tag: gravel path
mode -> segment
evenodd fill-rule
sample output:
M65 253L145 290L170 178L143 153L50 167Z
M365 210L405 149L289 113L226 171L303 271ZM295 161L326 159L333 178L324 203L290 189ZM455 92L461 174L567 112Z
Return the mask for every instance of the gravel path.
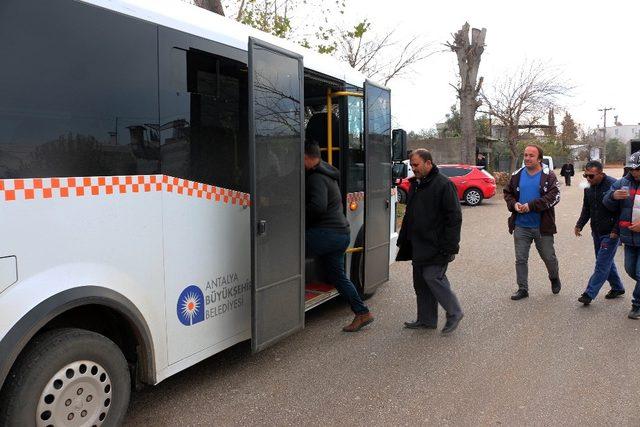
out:
M244 343L217 355L155 386L133 394L127 425L224 425L239 424L272 425L425 425L605 425L639 425L640 373L637 363L640 322L625 318L630 306L631 280L624 274L623 279L628 292L622 300L604 300L608 285L588 308L576 302L590 276L594 261L592 243L588 232L579 239L573 236L573 227L581 209L582 192L576 179L573 187L561 187L562 199L556 211L559 231L556 240L563 289L559 295L552 295L542 260L532 248L530 264L530 298L515 303L508 298L516 288L512 237L506 232L508 214L500 195L475 208L462 207L464 216L461 252L449 269L449 277L460 298L466 316L453 336L442 337L437 330L403 330L402 322L415 317L415 299L411 283L411 265L397 262L391 267L391 279L368 302L377 319L368 329L356 334L343 334L339 328L352 318L347 307L338 300L307 313L307 329L254 356ZM615 260L622 275L622 250ZM611 174L617 177L622 173L618 169Z

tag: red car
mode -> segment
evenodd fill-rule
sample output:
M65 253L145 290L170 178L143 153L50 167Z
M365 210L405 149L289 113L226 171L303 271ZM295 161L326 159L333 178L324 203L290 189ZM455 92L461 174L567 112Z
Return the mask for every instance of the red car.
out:
M496 192L496 182L492 175L483 169L475 166L460 164L450 164L446 165L438 165L439 171L451 179L457 189L459 199L470 206L477 206L485 199L493 197ZM401 203L406 203L406 196L410 186L409 181L413 174L409 166L409 176L401 181L397 184L398 194L398 201Z

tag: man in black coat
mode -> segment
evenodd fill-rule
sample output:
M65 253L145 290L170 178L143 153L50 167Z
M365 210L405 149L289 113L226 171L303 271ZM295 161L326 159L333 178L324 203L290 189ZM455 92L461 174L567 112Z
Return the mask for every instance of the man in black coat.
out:
M586 164L584 176L587 180L589 187L584 189L584 194L582 210L574 230L576 237L580 237L585 224L590 221L596 258L596 262L594 271L590 278L585 291L577 300L587 306L597 295L606 280L610 282L611 289L605 296L606 300L616 298L625 293L624 287L616 267L614 260L620 241L617 228L618 212L613 212L603 205L603 197L609 190L611 185L617 180L603 173L603 164L598 161L590 161Z
M574 167L572 163L566 162L568 163L563 164L560 174L562 176L565 178L565 185L570 187L571 183L571 177L575 175Z
M374 318L360 296L354 285L346 275L344 262L345 252L350 242L350 226L344 214L342 199L338 183L339 171L331 165L321 160L319 145L312 142L305 143L304 162L306 173L306 201L306 255L319 257L327 279L334 285L342 297L348 301L355 316L351 323L342 329L346 332L355 332L374 321Z
M417 321L405 322L405 327L413 329L422 328L436 329L437 325L437 317L438 303L446 310L447 320L441 333L446 334L452 332L456 329L463 315L458 299L453 291L446 275L448 265L459 251L459 246L462 217L460 205L454 184L445 176L441 174L434 163L430 152L425 149L417 149L411 153L410 163L414 173L409 189L405 214L397 243L399 249L396 260L400 261L411 260L413 267L413 282L417 300Z

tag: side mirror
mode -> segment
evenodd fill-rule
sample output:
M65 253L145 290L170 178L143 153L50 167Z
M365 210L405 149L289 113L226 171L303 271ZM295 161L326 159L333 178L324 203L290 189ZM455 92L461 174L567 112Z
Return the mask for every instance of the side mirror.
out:
M401 162L407 159L406 155L407 151L406 147L407 143L407 133L402 129L394 129L392 132L392 162Z
M405 163L401 162L402 163L394 163L392 169L392 185L396 185L397 180L403 179L407 177L408 171L407 165Z

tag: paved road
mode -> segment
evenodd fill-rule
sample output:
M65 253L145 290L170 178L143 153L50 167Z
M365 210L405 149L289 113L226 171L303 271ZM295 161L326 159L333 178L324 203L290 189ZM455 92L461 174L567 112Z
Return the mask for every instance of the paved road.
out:
M378 425L383 424L502 425L639 425L640 384L639 353L640 321L627 320L632 282L624 275L624 282L628 292L624 299L609 301L600 296L587 308L576 301L587 281L593 265L593 247L588 233L578 240L571 233L580 210L582 189L575 185L561 188L562 199L557 211L559 233L556 239L563 289L559 295L552 295L543 265L534 249L530 266L530 298L513 303L508 296L516 289L512 238L506 231L507 212L500 196L476 208L463 207L464 218L461 251L448 273L467 314L454 336L443 337L436 331L402 329L402 322L414 318L415 306L409 263L395 263L391 269L391 279L368 301L378 320L367 330L351 335L340 332L341 326L351 318L348 308L335 301L308 314L306 329L257 355L251 355L248 345L238 345L155 386L134 394L127 421L129 425L263 424L272 425ZM622 250L615 261L622 273Z

